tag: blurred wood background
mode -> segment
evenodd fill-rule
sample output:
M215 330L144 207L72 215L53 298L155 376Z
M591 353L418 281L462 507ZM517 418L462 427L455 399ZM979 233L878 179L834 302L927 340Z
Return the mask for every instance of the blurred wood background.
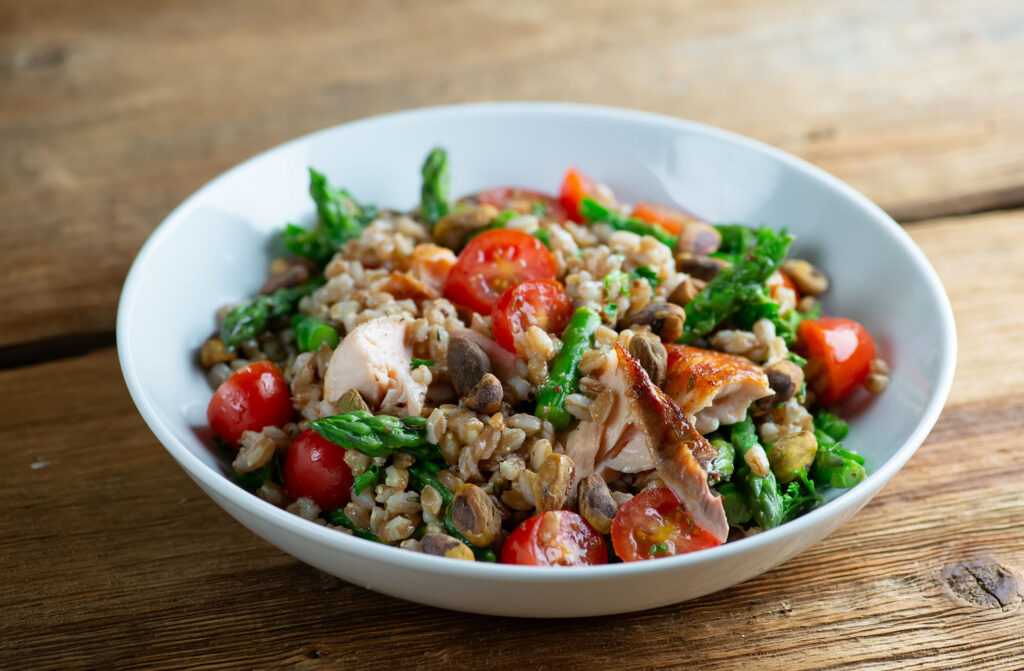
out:
M1018 0L871 3L803 0L758 1L362 2L0 0L0 341L0 499L6 512L0 554L0 667L7 668L495 666L778 668L1024 669L1024 405L1018 393L1024 376L1024 184L1024 5ZM803 157L849 182L904 223L940 273L955 307L960 339L958 375L947 409L921 451L869 506L831 538L765 576L701 600L638 614L590 620L524 621L470 616L412 605L362 590L308 568L252 535L205 498L172 461L141 421L124 388L113 347L117 297L131 260L153 228L186 196L231 165L289 138L356 118L413 107L478 100L567 100L637 108L698 120L760 139Z

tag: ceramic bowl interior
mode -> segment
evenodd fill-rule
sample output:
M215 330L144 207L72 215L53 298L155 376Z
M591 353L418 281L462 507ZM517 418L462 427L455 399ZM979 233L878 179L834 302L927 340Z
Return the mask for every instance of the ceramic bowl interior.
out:
M143 418L164 446L200 487L243 524L288 553L353 583L409 600L472 612L521 616L579 616L631 611L686 600L728 587L774 567L825 536L862 507L908 459L933 426L948 393L955 361L955 333L950 306L936 275L909 237L882 211L843 183L794 157L751 140L699 124L632 111L563 104L498 103L423 109L352 122L292 141L245 162L203 187L168 216L142 248L125 283L118 315L118 349L125 380ZM256 292L278 247L275 234L287 222L310 222L315 214L307 192L308 165L316 168L364 201L407 210L418 201L420 164L430 148L440 145L450 150L454 193L462 194L500 185L515 185L552 192L570 164L612 187L624 202L644 200L679 206L711 222L742 222L787 228L797 236L794 252L825 269L833 284L824 301L825 312L857 319L869 329L893 371L891 387L877 399L861 394L847 403L852 429L846 444L867 457L870 477L850 491L830 491L827 504L778 529L699 553L633 564L553 569L459 562L366 542L304 521L245 492L230 481L230 466L212 446L205 428L205 408L212 393L197 362L197 348L215 328L215 310Z

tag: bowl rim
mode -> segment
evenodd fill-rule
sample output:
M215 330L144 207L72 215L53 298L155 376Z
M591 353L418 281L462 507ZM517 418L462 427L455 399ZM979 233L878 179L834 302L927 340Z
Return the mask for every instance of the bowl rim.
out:
M933 428L945 404L951 388L957 355L956 332L952 308L937 274L910 236L880 207L836 177L802 159L754 139L705 124L661 114L608 106L559 102L483 102L424 107L361 118L303 135L256 154L210 180L178 205L151 233L132 263L121 292L116 323L117 352L127 388L142 417L162 445L192 478L244 511L305 540L343 553L359 554L363 559L405 569L421 570L468 579L543 582L577 582L680 570L687 566L721 560L802 535L853 508L855 512L889 481L914 453ZM146 392L131 355L132 323L138 300L138 288L149 261L180 222L204 199L205 195L253 163L266 160L341 129L449 117L508 114L511 110L518 116L551 116L583 117L656 126L716 138L766 156L828 186L853 204L867 218L874 219L910 260L938 307L939 344L939 371L935 387L914 430L897 450L861 483L819 507L777 528L699 552L648 561L588 566L560 567L554 571L539 567L480 562L459 562L360 539L300 518L253 495L199 459L165 426Z

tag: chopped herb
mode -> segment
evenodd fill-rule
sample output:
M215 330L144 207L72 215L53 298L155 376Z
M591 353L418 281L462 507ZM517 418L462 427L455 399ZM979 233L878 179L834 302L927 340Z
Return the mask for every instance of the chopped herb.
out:
M546 203L542 201L534 202L531 208L533 214L540 218L546 217L548 212L548 208Z
M660 282L656 271L648 266L642 266L634 270L632 274L636 278L642 278L648 281L652 289L656 288Z
M603 280L607 296L611 298L620 295L629 295L630 283L629 276L621 270L616 269L605 276Z
M605 305L604 312L610 319L614 319L618 309L618 305L613 303L606 306Z
M413 357L411 360L411 368L415 369L416 368L422 366L430 367L435 365L435 360L431 359L422 359Z
M790 351L788 355L789 360L801 367L807 366L807 360L794 352Z
M256 471L245 473L235 471L234 476L235 482L240 486L250 492L255 493L258 489L272 480L274 466L272 460Z
M695 384L695 377L694 373L689 375L688 385L690 389L694 388Z

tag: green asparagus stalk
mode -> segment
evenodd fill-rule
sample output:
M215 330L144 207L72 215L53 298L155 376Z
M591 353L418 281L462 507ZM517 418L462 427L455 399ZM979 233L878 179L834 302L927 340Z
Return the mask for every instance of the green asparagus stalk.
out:
M766 279L778 269L785 257L793 238L784 232L778 233L766 228L760 228L757 233L758 243L748 254L734 264L722 269L715 277L685 308L687 315L681 342L690 343L709 333L721 322L739 310L759 292Z
M734 446L728 441L721 439L712 439L711 444L716 450L716 456L712 459L709 475L710 484L728 480L733 476L735 469L735 458L736 452Z
M325 282L322 277L297 287L280 289L269 295L255 297L234 307L225 318L221 328L221 338L226 348L233 349L245 341L255 337L266 329L269 322L274 319L288 316L296 310L300 300Z
M292 328L295 336L297 348L301 351L316 351L321 344L325 343L332 348L336 347L340 341L340 336L337 330L325 321L313 316L302 314L296 314L292 319Z
M368 456L381 457L390 455L394 452L400 450L411 454L419 459L440 458L440 452L436 445L431 444L426 435L426 419L421 417L408 417L402 418L386 415L374 415L365 411L354 411L311 421L309 426L327 440L348 449L354 449Z
M376 218L378 211L376 207L359 204L348 191L332 187L324 175L311 168L309 192L315 203L318 215L317 223L311 230L289 223L284 232L284 246L294 254L308 258L321 265L325 264L344 243L360 236L363 229Z
M745 496L754 519L761 528L768 529L778 526L784 521L784 509L783 500L776 478L770 470L766 476L759 476L753 473L743 458L745 454L759 444L753 423L749 415L742 421L731 426L731 441L736 449L737 462L736 478L742 492Z
M601 317L594 311L588 308L578 308L572 316L562 335L563 346L553 360L548 378L537 391L537 404L535 414L542 419L550 420L557 431L568 427L572 416L565 407L565 398L577 390L580 378L579 363L583 353L592 347L594 334L601 322Z
M745 497L735 483L731 482L723 482L716 487L717 492L721 495L724 508L729 525L734 526L745 524L752 519L752 514Z
M605 206L588 196L583 198L580 205L580 214L589 222L607 223L617 230L622 230L653 237L669 247L674 247L676 238L660 227L616 212Z
M449 164L447 152L441 148L435 148L428 155L422 168L421 207L421 216L428 226L433 226L436 222L450 211L450 183Z

